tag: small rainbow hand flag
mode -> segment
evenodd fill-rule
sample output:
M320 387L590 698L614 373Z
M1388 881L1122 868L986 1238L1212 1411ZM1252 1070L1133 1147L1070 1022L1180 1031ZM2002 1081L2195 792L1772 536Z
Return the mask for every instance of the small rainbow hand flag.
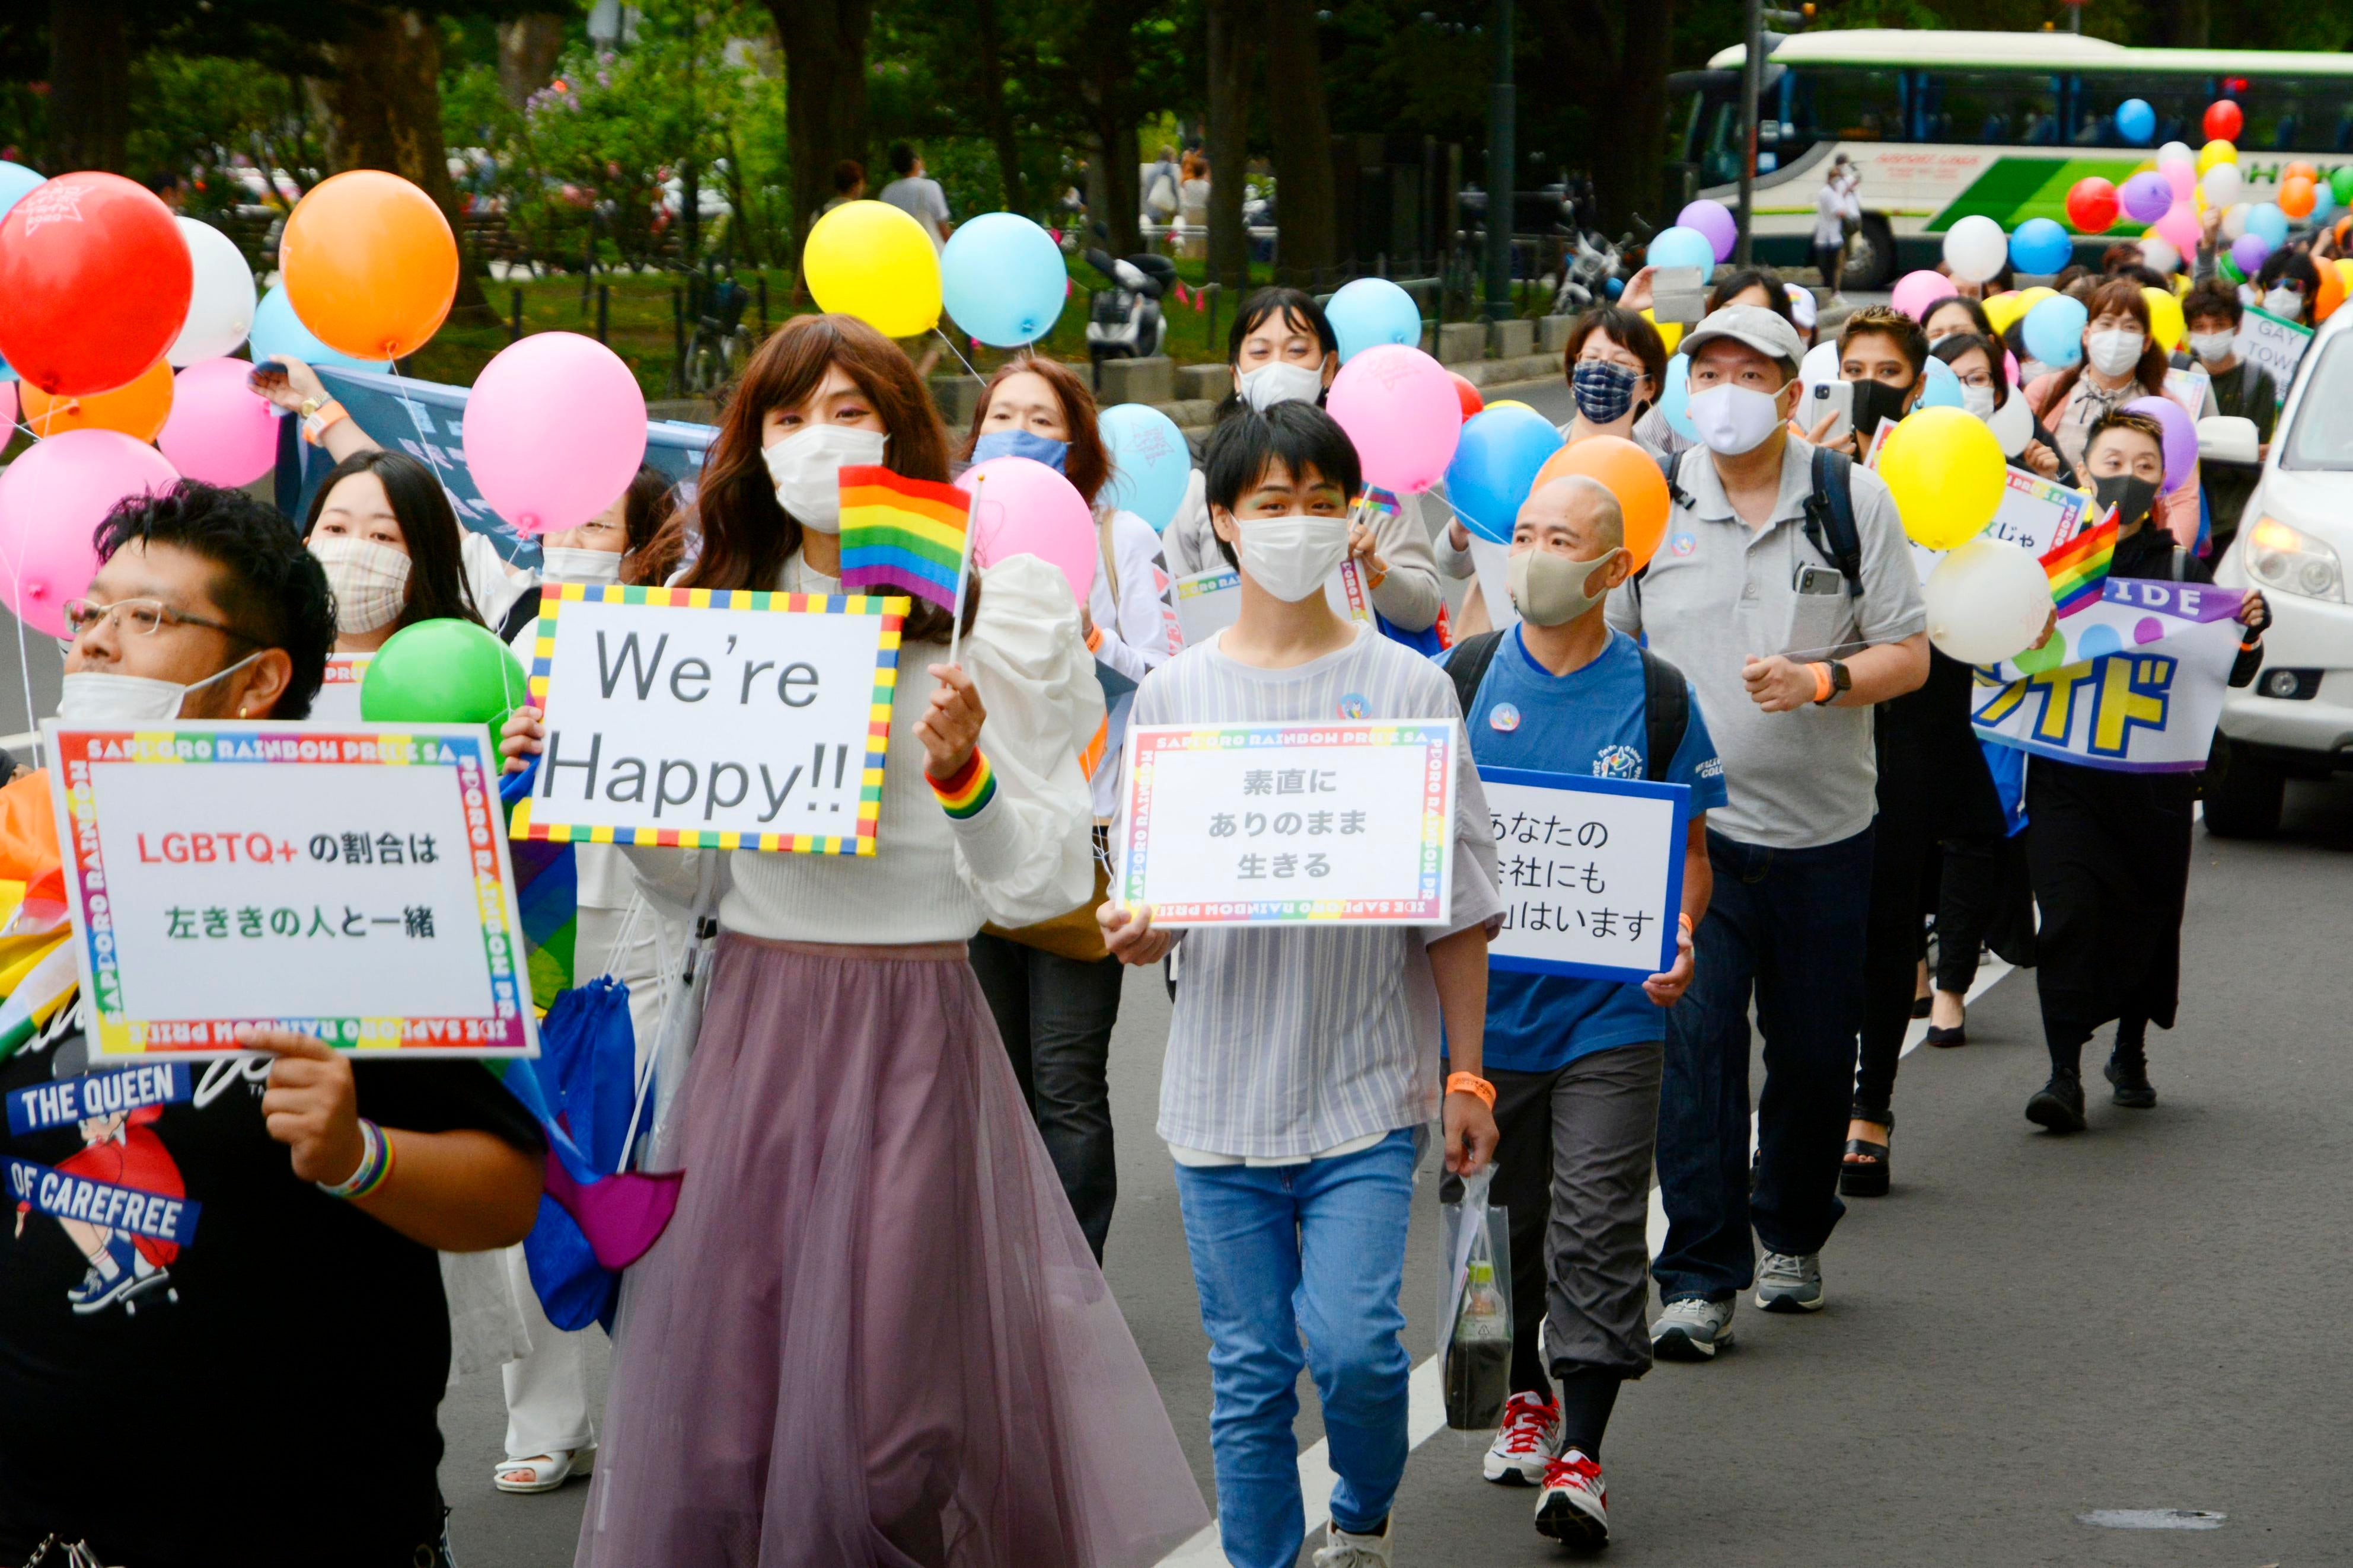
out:
M906 591L955 612L961 565L965 557L971 495L953 485L911 479L880 466L847 467L839 469L841 583L846 593L882 588Z
M2063 618L2099 602L2113 560L2118 534L2118 521L2112 507L2104 521L2039 558L2048 576L2057 616Z

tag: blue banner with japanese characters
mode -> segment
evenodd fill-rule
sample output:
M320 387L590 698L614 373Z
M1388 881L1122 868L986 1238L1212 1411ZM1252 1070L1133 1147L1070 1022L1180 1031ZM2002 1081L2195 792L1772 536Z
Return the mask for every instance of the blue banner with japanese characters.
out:
M1480 774L1493 821L1499 890L1507 906L1502 928L1489 942L1489 962L1493 969L1637 982L1673 967L1691 793L1687 785L1482 766Z

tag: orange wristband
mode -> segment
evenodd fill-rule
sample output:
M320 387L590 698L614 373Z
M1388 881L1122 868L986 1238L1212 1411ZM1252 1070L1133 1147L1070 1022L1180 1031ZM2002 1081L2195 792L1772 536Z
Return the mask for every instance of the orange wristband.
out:
M1681 930L1686 934L1694 932L1694 922L1687 912L1679 912L1678 920Z
M1832 695L1834 688L1829 667L1826 663L1815 662L1808 667L1813 671L1816 683L1816 694L1814 700L1817 704L1828 701Z
M1454 1072L1447 1079L1445 1088L1448 1093L1469 1093L1482 1100L1491 1112L1495 1102L1496 1093L1493 1085L1482 1078L1468 1072Z

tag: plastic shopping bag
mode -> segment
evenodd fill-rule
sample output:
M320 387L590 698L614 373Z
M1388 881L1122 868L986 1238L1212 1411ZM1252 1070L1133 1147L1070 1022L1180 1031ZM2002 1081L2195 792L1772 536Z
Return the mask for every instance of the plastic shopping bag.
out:
M1513 1327L1508 1212L1487 1202L1494 1168L1491 1165L1462 1182L1460 1201L1440 1205L1440 1240L1445 1270L1441 1277L1440 1342L1447 1425L1457 1431L1486 1433L1498 1427L1510 1392Z

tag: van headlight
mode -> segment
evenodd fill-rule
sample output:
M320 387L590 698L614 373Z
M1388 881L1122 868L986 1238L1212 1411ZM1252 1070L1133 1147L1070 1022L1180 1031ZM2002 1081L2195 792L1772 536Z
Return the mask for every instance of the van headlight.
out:
M2344 578L2338 554L2327 543L2267 515L2260 518L2248 538L2242 556L2249 576L2263 588L2316 599L2344 602Z

